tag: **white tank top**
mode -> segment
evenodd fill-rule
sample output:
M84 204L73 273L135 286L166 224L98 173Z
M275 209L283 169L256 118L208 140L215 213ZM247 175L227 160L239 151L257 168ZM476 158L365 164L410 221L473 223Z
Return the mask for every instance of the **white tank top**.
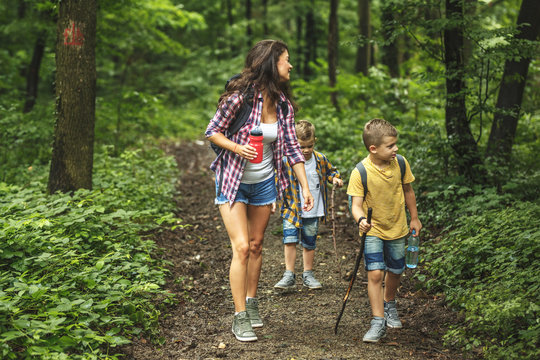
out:
M261 163L252 163L248 161L244 170L243 176L240 183L253 184L261 182L274 176L273 153L273 144L277 138L277 130L278 122L270 124L264 123L261 122L261 127L263 134L263 158Z

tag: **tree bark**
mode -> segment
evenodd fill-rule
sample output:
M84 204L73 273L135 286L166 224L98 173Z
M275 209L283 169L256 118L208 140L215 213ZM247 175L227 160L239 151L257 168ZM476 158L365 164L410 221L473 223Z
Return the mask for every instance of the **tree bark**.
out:
M365 75L367 75L370 64L371 54L371 46L369 42L371 35L370 12L370 0L358 0L358 17L359 21L358 25L360 44L358 45L356 57L355 70L357 72L361 72Z
M92 189L93 150L95 114L96 76L95 54L97 1L93 0L80 1L72 0L62 0L59 6L59 15L57 24L56 75L57 116L48 186L49 194L57 191L71 192L81 188Z
M331 0L330 5L329 25L328 46L328 61L329 83L330 87L334 88L337 83L337 77L338 51L339 34L338 33L338 10L339 0ZM338 112L339 110L339 106L337 96L337 91L331 91L331 102Z
M309 8L306 14L306 20L305 43L305 53L303 69L303 79L308 80L313 74L310 66L310 62L315 62L317 57L316 48L317 50L317 37L315 21L314 12L314 0L312 0Z
M301 15L297 15L296 18L296 44L297 48L296 53L297 53L296 58L297 60L295 61L297 70L295 71L299 74L302 74L303 72L302 68L303 62L304 49L302 45L302 42L303 18Z
M391 77L396 78L400 78L400 58L399 49L397 45L397 40L394 34L395 27L393 10L390 5L384 5L382 11L382 35L386 44L382 48L382 63L387 66Z
M39 78L39 74L41 62L44 54L46 38L46 32L41 32L38 36L35 43L34 48L33 55L30 63L27 69L26 80L26 98L25 103L23 109L23 113L27 113L31 111L35 104L37 98L38 92Z
M446 74L446 101L445 112L447 137L456 154L458 172L472 182L482 183L484 179L483 173L479 170L478 165L482 164L477 145L471 132L466 112L466 86L464 80L463 43L463 33L462 29L463 11L462 0L446 0L446 12L449 23L444 31L444 43Z
M505 63L503 75L496 105L496 110L493 121L487 147L487 156L501 160L503 162L507 162L510 157L515 136L521 108L522 100L528 72L529 65L531 61L531 57L522 57L520 60L508 59ZM540 36L540 1L536 0L523 0L521 6L518 16L517 25L521 29L515 37L516 39L534 41Z

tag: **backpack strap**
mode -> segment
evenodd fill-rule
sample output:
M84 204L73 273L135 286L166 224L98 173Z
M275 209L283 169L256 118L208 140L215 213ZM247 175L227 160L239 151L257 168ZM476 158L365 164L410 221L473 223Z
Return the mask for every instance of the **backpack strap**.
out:
M365 199L368 191L367 186L367 173L365 168L362 162L361 161L356 165L356 169L360 172L361 180L364 191L364 201ZM348 198L349 211L352 215L352 196L349 195Z
M400 168L401 174L401 182L403 185L404 174L405 176L406 166L405 161L402 155L396 154L396 157Z

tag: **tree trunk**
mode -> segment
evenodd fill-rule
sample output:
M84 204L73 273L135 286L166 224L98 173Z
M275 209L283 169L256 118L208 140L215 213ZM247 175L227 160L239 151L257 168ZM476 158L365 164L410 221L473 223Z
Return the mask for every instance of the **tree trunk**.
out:
M336 72L337 74L338 54L338 44L339 40L338 27L338 10L339 0L331 0L330 5L329 25L328 46L328 61L329 83L330 87L334 88L337 83L337 79ZM331 95L331 101L338 112L339 110L339 106L337 98L337 91L332 91L330 95Z
M391 77L396 78L400 78L400 56L396 36L394 35L395 27L393 10L390 5L385 5L382 10L382 33L385 43L382 47L382 63L387 66Z
M369 42L371 36L370 13L370 0L358 0L359 37L360 41L357 50L355 68L355 72L361 72L365 75L367 75L370 64L371 54L371 46Z
M504 162L508 161L510 157L517 127L524 89L525 88L529 65L531 61L531 57L523 57L518 61L511 59L507 60L505 64L503 75L496 105L496 110L493 121L487 148L487 156L499 159ZM517 22L520 32L516 35L516 39L534 41L540 36L540 1L536 0L523 0L521 6L518 17Z
M303 73L302 69L303 61L304 49L302 45L302 39L303 21L303 17L297 14L296 19L296 54L297 52L296 58L297 60L295 61L296 65L296 71L299 75Z
M44 53L46 38L46 32L44 31L39 33L35 44L32 58L27 70L26 79L26 100L23 109L23 113L27 113L31 111L35 104L37 97L38 93L39 75L40 67L41 63Z
M447 19L451 20L458 23L451 26L449 24L444 31L444 43L446 74L446 105L445 110L447 137L450 144L456 153L457 164L459 174L464 176L469 180L474 182L483 183L484 177L478 167L482 162L478 150L477 145L471 132L466 112L466 87L464 82L463 41L462 23L463 17L463 9L462 0L446 0L446 9Z
M96 34L96 19L97 5L96 0L79 1L73 0L62 0L59 6L59 14L57 26L56 69L57 119L55 129L52 158L49 177L48 190L51 194L57 191L70 192L81 188L92 189L93 150L95 114L96 76L95 54Z
M317 57L316 48L317 50L317 38L315 21L314 12L314 0L312 0L309 8L306 14L306 20L305 43L305 53L303 69L303 78L307 80L313 75L309 62L315 62Z

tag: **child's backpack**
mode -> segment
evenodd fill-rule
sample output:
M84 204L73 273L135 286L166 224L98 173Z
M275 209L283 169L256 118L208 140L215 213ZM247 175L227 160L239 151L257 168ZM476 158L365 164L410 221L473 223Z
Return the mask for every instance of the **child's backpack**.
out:
M357 168L360 174L363 187L364 191L364 199L365 199L368 191L367 182L367 173L365 168L361 161L356 165L356 167ZM406 168L405 161L402 155L396 154L396 157L400 168L401 176L401 181L403 184L403 179L405 174ZM352 198L349 194L348 199L349 211L352 215Z
M249 118L253 107L253 102L254 92L253 87L250 86L244 94L244 100L240 108L235 115L236 116L232 119L228 129L229 135L229 139L233 135L239 131ZM288 116L288 106L286 102L280 102L280 106L284 117ZM210 145L213 150L218 156L221 155L223 149L211 142ZM230 82L240 77L240 73L233 76L226 82L225 89L226 90Z

